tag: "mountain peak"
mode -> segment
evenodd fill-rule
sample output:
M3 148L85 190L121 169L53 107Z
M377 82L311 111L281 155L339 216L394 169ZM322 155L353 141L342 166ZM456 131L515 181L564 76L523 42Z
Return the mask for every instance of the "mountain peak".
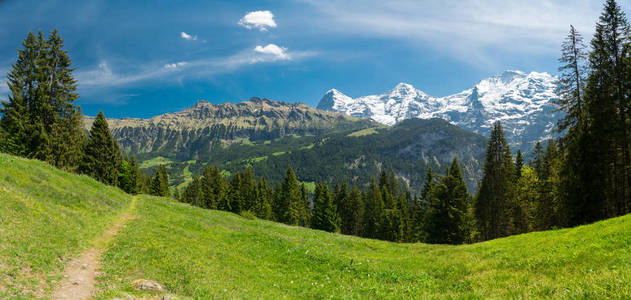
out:
M413 86L410 84L403 82L401 82L397 84L394 89L397 90L415 90L414 86Z
M210 102L206 100L200 100L193 106L195 107L204 106L210 104Z
M428 119L433 118L440 118L477 133L488 134L494 122L500 119L507 130L507 138L512 145L527 151L532 142L548 137L559 116L554 110L553 100L558 98L555 92L557 78L547 73L532 72L528 73L516 70L508 70L504 72L483 80L471 88L446 97L432 97L404 82L399 83L390 91L380 95L372 95L354 98L338 95L332 90L322 99L318 108L336 111L357 117L368 118L387 125L392 125L405 119L416 118Z
M316 108L323 110L335 110L341 103L345 103L353 100L333 87L332 89L328 90L325 94L321 99Z
M518 78L522 78L528 75L524 72L517 70L506 70L500 75L495 77L506 83L511 83L514 79Z

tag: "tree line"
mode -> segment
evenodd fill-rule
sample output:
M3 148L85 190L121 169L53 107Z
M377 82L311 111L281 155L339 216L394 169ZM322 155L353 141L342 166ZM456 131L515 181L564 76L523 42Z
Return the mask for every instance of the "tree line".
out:
M53 30L47 37L40 31L36 34L29 33L18 51L18 56L7 77L7 82L10 92L9 101L3 101L0 111L0 151L19 156L45 161L61 169L90 176L106 184L117 186L129 193L148 193L164 196L168 195L168 176L163 166L152 179L141 171L134 157L124 157L112 136L103 112L99 112L87 134L83 127L83 120L81 108L73 103L78 98L76 81L72 75L71 61L57 30Z

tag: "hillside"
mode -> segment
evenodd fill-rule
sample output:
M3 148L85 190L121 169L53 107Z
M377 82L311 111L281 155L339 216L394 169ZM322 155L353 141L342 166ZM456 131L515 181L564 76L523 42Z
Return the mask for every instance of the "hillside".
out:
M513 71L507 71L501 74L482 80L473 87L458 93L443 97L434 97L416 89L411 84L401 83L384 94L351 98L334 89L329 90L322 98L317 107L320 109L344 113L348 115L369 119L389 125L411 118L441 118L468 130L487 136L494 122L501 121L506 131L507 139L511 145L524 151L530 150L535 142L549 138L557 121L561 116L553 103L558 97L555 91L557 87L557 78L546 73Z
M447 164L457 155L462 164L469 187L473 193L481 177L483 156L486 142L483 137L459 128L439 119L429 120L414 119L391 126L384 126L375 122L328 111L319 110L303 104L294 104L255 98L249 101L216 105L201 101L192 108L147 119L107 119L111 130L124 152L136 155L141 167L149 174L153 174L161 163L167 166L172 185L182 187L192 180L192 176L201 174L208 165L217 166L228 174L251 167L257 176L265 176L267 180L280 181L288 165L292 166L302 182L309 182L350 180L354 183L366 183L384 168L391 168L415 190L420 190L426 170L430 166L442 172ZM86 128L90 127L92 119L86 117Z
M265 221L247 219L230 213L200 209L166 199L139 195L127 224L103 249L100 274L96 279L95 298L102 299L171 295L176 298L309 298L577 298L595 299L631 297L631 215L625 216L575 228L525 234L472 245L456 246L417 244L396 244L288 226ZM64 264L95 243L95 239L110 228L115 219L132 205L131 197L86 177L67 174L42 163L0 154L0 202L4 206L0 213L0 298L26 298L50 296L61 278ZM131 283L138 279L154 280L165 286L166 291L153 294L135 290Z
M470 190L474 191L481 177L486 139L481 136L459 128L443 120L437 119L427 120L411 119L391 127L383 126L357 130L352 130L312 136L293 136L251 143L236 143L217 148L196 160L182 161L172 158L145 160L142 166L152 174L159 163L165 163L175 185L188 182L192 175L200 175L205 167L209 165L216 166L229 173L243 170L247 167L251 167L257 176L262 176L273 182L280 182L288 165L293 167L299 179L304 182L333 181L345 180L358 184L370 183L370 177L376 175L383 169L389 170L391 168L415 190L420 190L427 168L431 166L440 174L456 155L463 166L463 171Z

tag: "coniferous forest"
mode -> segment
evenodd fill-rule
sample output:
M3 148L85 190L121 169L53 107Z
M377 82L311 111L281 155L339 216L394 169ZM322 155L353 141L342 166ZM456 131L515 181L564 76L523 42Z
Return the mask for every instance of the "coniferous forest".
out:
M88 133L83 130L81 108L73 103L79 98L71 60L56 29L47 36L41 32L27 34L8 75L9 97L0 110L0 151L10 154L44 161L56 167L92 177L106 184L119 187L129 194L145 193L160 196L171 196L182 202L204 208L228 211L250 218L257 218L350 235L400 242L419 242L453 244L473 243L527 232L574 226L631 213L631 25L616 0L607 0L595 27L595 34L588 43L572 25L565 40L561 41L557 108L564 116L555 128L560 138L537 142L532 153L513 152L507 141L501 122L495 123L488 140L483 168L483 176L474 195L468 190L457 156L447 167L427 170L422 190L416 193L392 170L385 166L367 182L360 185L344 182L319 182L311 192L288 164L282 182L256 176L249 168L227 176L217 167L209 166L182 190L170 188L168 172L163 164L152 176L142 173L134 156L122 153L108 126L105 116L100 111Z

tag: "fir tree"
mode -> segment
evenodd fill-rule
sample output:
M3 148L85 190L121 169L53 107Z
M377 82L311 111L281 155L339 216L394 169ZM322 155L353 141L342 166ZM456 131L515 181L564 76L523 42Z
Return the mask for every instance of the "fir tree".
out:
M381 219L383 212L384 207L382 198L382 194L373 176L371 180L370 186L364 202L365 206L364 212L362 236L367 237L374 238L378 237L379 230L381 223Z
M152 195L165 197L169 196L169 183L168 174L165 165L160 165L151 183L151 193ZM195 202L191 203L196 206L200 206L199 199L200 195L195 195Z
M583 92L585 77L585 65L587 57L586 48L582 37L574 27L570 24L570 31L566 38L562 44L561 57L559 61L562 65L559 69L560 73L556 91L560 98L555 103L561 111L565 113L563 118L558 121L558 128L561 132L565 131L565 136L562 140L568 142L568 139L574 140L579 132L584 129L585 123L585 105L583 99Z
M269 220L273 220L273 214L271 202L273 195L272 191L270 191L264 178L261 178L257 186L256 193L256 202L253 211L257 217L262 219Z
M304 217L306 212L302 211L304 207L302 197L302 193L298 181L292 168L290 166L287 170L286 175L282 183L280 198L280 206L279 210L280 216L280 220L285 223L292 225L301 225L305 223Z
M471 206L471 199L466 187L457 158L454 158L448 172L439 182L433 190L430 204L425 222L426 241L430 243L437 243L460 244L469 240L472 231L470 218Z
M116 185L118 180L118 164L120 153L118 150L117 143L113 138L109 130L107 122L102 112L99 112L92 125L87 142L84 147L82 159L79 169L81 173L88 175L104 183L112 185Z
M8 86L11 93L7 102L2 103L0 126L0 132L4 137L0 142L0 150L13 154L47 161L53 165L73 172L80 162L84 136L82 128L81 111L73 103L78 97L76 90L76 82L72 75L71 61L63 47L63 41L55 29L46 40L41 30L36 36L30 32L22 44L23 49L18 50L18 58L8 75Z
M363 199L361 193L357 187L353 186L350 193L344 199L341 203L341 208L338 209L341 215L341 232L344 234L355 235L359 235L361 232L361 227L364 210L364 206Z
M312 225L312 228L331 232L335 232L339 231L339 218L333 198L329 192L327 185L321 183L316 185L315 189L314 202Z
M522 168L524 165L524 161L522 153L518 148L516 155L515 162L515 169L516 173L515 174L515 178L518 180L521 176L521 172Z
M498 121L494 126L487 147L483 176L475 203L475 214L480 236L483 240L487 240L508 235L512 233L511 222L511 205L514 194L514 179L515 169L508 144L505 138L501 124Z

